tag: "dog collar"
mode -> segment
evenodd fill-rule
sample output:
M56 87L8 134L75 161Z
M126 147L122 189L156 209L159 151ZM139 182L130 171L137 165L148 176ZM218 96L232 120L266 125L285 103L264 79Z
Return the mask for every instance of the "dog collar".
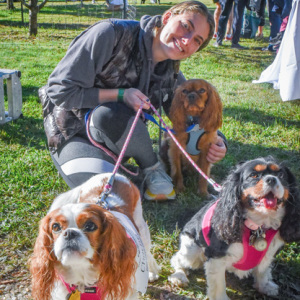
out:
M255 267L260 263L268 249L271 242L278 230L269 229L265 232L266 236L265 238L267 243L267 247L262 251L257 251L254 247L249 245L249 241L251 233L251 231L248 227L244 226L243 236L242 240L243 246L243 256L237 263L233 264L234 268L245 271L249 270ZM219 200L217 200L207 211L204 216L202 222L202 231L206 244L210 247L210 240L208 236L211 226L211 219L214 213L214 211Z
M95 286L89 287L85 287L85 289L83 293L79 292L76 285L75 287L74 285L71 286L67 283L65 281L61 275L59 273L58 275L59 277L62 282L68 291L69 294L67 295L66 299L69 300L102 300L101 291L99 288Z

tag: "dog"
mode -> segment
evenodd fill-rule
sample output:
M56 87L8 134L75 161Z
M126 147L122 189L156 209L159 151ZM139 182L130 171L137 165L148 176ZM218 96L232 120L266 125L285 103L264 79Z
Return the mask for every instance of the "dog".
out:
M103 202L103 192L111 174L107 173L96 175L81 185L69 191L58 196L54 201L47 214L41 221L38 234L30 264L30 269L32 276L32 294L34 299L44 300L55 299L81 299L74 296L80 294L82 299L138 299L138 291L145 293L149 281L157 280L160 268L150 252L151 244L149 229L143 217L140 193L137 187L128 179L122 175L116 174L111 190ZM101 205L95 204L100 200Z
M261 293L270 296L278 295L279 287L272 281L271 264L277 251L287 243L300 240L300 204L299 191L294 176L288 168L271 157L259 158L238 164L225 181L217 201L209 202L186 224L180 235L180 250L171 258L171 264L176 272L169 277L169 281L174 285L183 286L188 284L187 269L197 269L204 265L207 282L207 292L209 300L224 300L229 299L226 293L225 271L235 273L240 279L253 273L254 281L254 287Z
M211 144L216 143L217 137L217 129L221 127L222 123L222 103L219 95L217 91L211 84L204 80L200 79L192 79L186 81L177 88L170 108L169 117L172 122L176 138L181 145L190 155L193 160L208 177L210 173L211 164L207 161L206 157ZM179 148L171 138L169 146L168 154L171 171L171 175L177 192L183 191L184 187L182 171L182 162L185 165L189 164ZM199 182L199 192L205 196L207 193L207 181L201 176Z

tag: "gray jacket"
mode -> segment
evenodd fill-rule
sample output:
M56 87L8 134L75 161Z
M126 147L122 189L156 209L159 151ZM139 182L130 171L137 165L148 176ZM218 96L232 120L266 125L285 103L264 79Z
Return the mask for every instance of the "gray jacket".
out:
M150 98L153 105L157 108L160 100L164 99L162 104L167 114L169 109L174 90L177 84L177 78L179 70L179 61L168 60L158 63L154 70L152 59L153 28L161 25L161 16L145 16L139 21L112 19L98 22L77 36L70 45L66 54L50 76L46 87L40 89L39 94L43 106L44 120L44 125L48 141L48 145L51 152L55 152L61 145L85 127L84 116L88 110L98 105L99 88L137 88ZM179 82L183 82L184 78L181 73Z

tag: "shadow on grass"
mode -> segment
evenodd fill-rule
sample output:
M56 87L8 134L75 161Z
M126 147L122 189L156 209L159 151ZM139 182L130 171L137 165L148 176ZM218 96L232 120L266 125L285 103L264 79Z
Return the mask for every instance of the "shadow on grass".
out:
M89 4L82 7L79 5L73 4L75 5L57 5L47 6L39 12L38 17L38 24L39 28L49 28L61 30L62 29L71 29L85 28L96 22L94 20L90 22L89 18L107 19L112 18L122 18L122 11L116 11L112 12L107 10L104 4L99 5L95 5ZM143 15L159 15L172 6L173 5L142 5L140 6L136 6L136 15L135 19L139 20ZM22 21L15 21L7 19L8 20L1 20L0 25L12 27L21 27L25 26L28 27L28 21L23 23ZM59 23L56 21L60 18L64 20L72 18L72 17L78 19L79 22L71 23ZM23 13L26 18L29 12L26 8ZM15 9L14 11L16 14L21 13L21 9ZM80 21L81 18L86 18L86 22L85 24Z
M27 117L21 116L20 118L4 124L0 126L0 137L3 142L7 144L18 144L27 147L33 147L39 150L41 149L45 149L46 142L46 138L45 133L43 127L43 122L41 119L37 119L32 117Z
M223 113L224 117L231 117L236 120L243 122L241 123L249 122L265 126L266 127L274 125L275 121L277 123L284 124L289 127L292 126L298 127L300 130L300 121L293 121L284 119L284 118L271 115L259 110L259 108L254 110L244 109L240 107L233 107L229 108L225 108L223 109Z

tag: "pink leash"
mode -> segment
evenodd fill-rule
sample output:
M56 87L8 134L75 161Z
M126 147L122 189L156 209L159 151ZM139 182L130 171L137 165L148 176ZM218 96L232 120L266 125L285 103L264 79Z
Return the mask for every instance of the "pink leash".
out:
M168 126L166 124L153 105L150 102L150 106L156 115L160 120L175 143L179 148L185 156L197 171L212 185L217 192L220 192L222 188L219 184L216 183L213 179L208 177L198 166L192 159L182 146L180 144L175 137Z
M120 154L118 158L115 166L111 176L106 185L105 186L103 193L100 195L99 200L95 203L105 208L106 209L108 209L108 204L105 200L108 195L111 191L115 176L118 170L121 165L121 162L124 156L126 150L135 128L140 115L142 111L142 108L144 103L142 101L141 104L137 112L128 134L125 141Z
M100 149L106 153L109 156L116 162L118 161L118 159L116 155L111 151L105 147L95 141L94 140L91 135L89 131L89 129L90 119L92 114L90 112L89 116L86 121L86 131L90 142L96 147ZM127 168L120 164L120 167L125 171L130 174L137 177L138 173L133 172L127 169Z

